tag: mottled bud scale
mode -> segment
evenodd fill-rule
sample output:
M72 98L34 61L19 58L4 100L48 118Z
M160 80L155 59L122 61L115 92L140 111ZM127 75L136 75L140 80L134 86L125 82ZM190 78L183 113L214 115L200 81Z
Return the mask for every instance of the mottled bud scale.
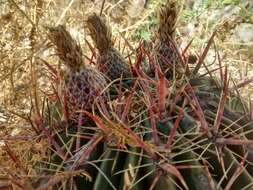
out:
M68 31L62 25L55 27L49 27L49 37L52 42L56 47L57 52L60 58L67 67L65 75L65 85L68 97L68 106L71 115L76 116L76 112L79 110L91 110L95 99L102 94L100 93L105 89L107 84L104 76L99 71L92 67L88 65L86 66L83 61L81 48L75 40L71 36Z
M157 40L156 38L155 47L155 55L156 59L160 66L162 71L166 72L166 76L170 77L172 74L173 69L175 69L176 73L180 75L184 74L184 64L177 47L174 39L176 26L178 18L179 8L178 3L174 0L167 0L166 4L162 5L158 11L157 15L158 19Z
M90 32L91 37L95 45L99 52L97 59L97 65L99 70L107 76L110 80L114 80L119 78L122 76L123 78L130 77L131 75L130 69L125 60L118 50L113 47L112 36L111 32L110 27L107 26L105 21L102 18L95 14L93 14L88 17L87 21L87 26Z

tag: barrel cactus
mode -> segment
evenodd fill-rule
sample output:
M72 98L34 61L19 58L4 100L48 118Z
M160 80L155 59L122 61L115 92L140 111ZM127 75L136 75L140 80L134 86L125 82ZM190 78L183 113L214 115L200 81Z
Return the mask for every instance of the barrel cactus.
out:
M246 104L229 86L229 78L227 69L220 69L221 78L217 79L212 76L201 76L198 72L201 61L187 76L183 69L188 67L183 61L175 43L173 43L173 36L176 12L167 10L175 10L175 2L168 1L166 5L161 9L166 18L162 18L165 22L166 28L161 28L161 22L158 27L160 35L154 51L146 48L141 43L136 57L137 62L133 67L136 76L130 79L132 84L127 91L121 92L120 86L117 90L117 97L111 101L110 94L106 105L98 103L96 112L86 109L80 113L93 122L71 124L56 120L52 122L41 122L36 124L42 125L47 132L47 136L52 143L51 152L48 159L42 165L41 172L49 178L36 182L38 189L85 189L89 190L108 189L134 189L138 190L151 189L163 190L170 189L187 189L191 190L214 189L253 189L253 122L250 117L249 110ZM93 28L93 38L101 54L108 47L108 37L101 39L101 47L96 29L95 20L100 22L96 15L88 18L89 29ZM88 72L86 69L83 74L92 77L99 75L93 82L86 85L89 91L96 89L101 90L105 85L105 81L97 71ZM152 66L157 74L153 75L145 72L141 66L143 59ZM173 62L175 70L182 77L173 77L168 72L172 68L163 68ZM86 91L80 92L80 103L91 105L86 100ZM159 52L169 59L153 61ZM99 70L113 80L116 75L110 76L110 70ZM75 55L80 55L79 49L71 48ZM73 80L69 85L78 85L78 81ZM174 45L167 48L161 48L168 43ZM167 18L174 18L173 23L168 22ZM81 86L86 84L87 80L81 80ZM116 77L120 77L125 72L119 72ZM101 34L108 34L104 27ZM65 39L64 44L73 43ZM41 119L47 121L54 116ZM63 114L65 107L60 108ZM162 38L166 32L166 39ZM171 23L173 28L168 28ZM64 59L68 57L66 52ZM107 45L103 49L102 45ZM166 50L161 53L160 50Z

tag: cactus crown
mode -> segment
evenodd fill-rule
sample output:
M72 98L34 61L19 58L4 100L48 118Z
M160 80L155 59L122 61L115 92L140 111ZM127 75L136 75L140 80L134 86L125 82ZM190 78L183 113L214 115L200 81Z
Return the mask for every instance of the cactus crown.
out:
M173 0L167 0L167 3L163 5L159 8L157 18L158 16L158 35L161 40L168 40L166 39L171 38L173 39L175 32L178 16L180 9L179 4L177 1Z
M87 24L87 28L89 29L91 37L93 40L97 49L101 52L105 51L109 49L113 46L112 41L112 34L110 29L106 24L105 20L99 16L94 13L95 14L90 15L87 20L86 22Z
M80 45L72 38L70 34L63 25L60 25L56 27L47 27L49 31L48 35L51 41L56 47L56 48L58 55L65 65L71 70L78 70L83 67L84 67L82 56L82 51Z

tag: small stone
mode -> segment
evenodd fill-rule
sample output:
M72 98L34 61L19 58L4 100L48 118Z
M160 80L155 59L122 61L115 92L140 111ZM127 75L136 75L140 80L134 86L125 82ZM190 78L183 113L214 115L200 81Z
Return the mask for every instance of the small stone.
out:
M146 3L146 0L134 0L130 5L127 12L128 14L131 18L135 18L141 15L141 13L142 13Z
M8 116L4 115L4 113L0 112L0 123L3 123L7 121L7 117Z
M247 23L242 23L240 24L235 28L233 37L235 41L244 43L248 43L253 42L253 24Z
M212 24L216 23L217 24L223 21L228 20L229 22L233 22L235 20L239 17L239 15L241 8L238 6L233 5L229 5L221 9L217 9L213 11L209 18L209 23Z

